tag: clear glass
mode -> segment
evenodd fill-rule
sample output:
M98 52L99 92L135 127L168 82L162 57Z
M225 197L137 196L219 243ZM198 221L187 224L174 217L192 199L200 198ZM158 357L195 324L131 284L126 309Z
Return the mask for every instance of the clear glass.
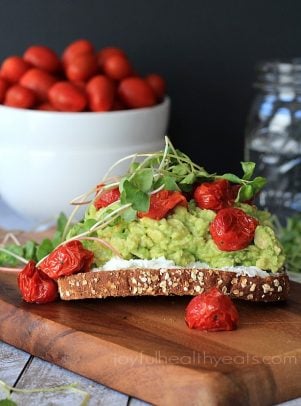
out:
M250 111L245 137L245 160L256 162L256 175L268 178L268 184L257 199L257 204L263 208L266 208L282 219L297 212L301 212L301 60L297 59L287 62L267 62L260 64L257 68L257 81L255 85L257 93Z

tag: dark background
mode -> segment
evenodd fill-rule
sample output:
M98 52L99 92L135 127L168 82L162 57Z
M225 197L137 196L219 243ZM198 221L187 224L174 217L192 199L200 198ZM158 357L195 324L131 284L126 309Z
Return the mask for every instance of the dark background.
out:
M172 109L169 133L176 146L191 155L193 159L211 171L238 170L243 154L244 131L247 114L253 96L254 66L258 60L301 56L301 0L199 0L150 0L110 0L106 1L84 0L0 0L0 59L12 54L21 54L30 44L43 44L52 47L60 53L69 42L79 38L89 38L97 48L110 45L120 46L125 49L137 70L142 74L157 72L164 75L168 83L168 92L172 100Z

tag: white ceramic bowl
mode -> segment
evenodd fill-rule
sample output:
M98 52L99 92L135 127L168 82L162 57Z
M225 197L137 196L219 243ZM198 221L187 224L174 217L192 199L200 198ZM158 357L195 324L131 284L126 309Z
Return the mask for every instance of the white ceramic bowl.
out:
M87 191L99 182L110 166L119 159L132 153L153 151L161 149L164 143L164 137L168 122L170 102L168 96L161 104L148 108L109 112L94 113L90 112L75 113L48 112L13 108L0 106L0 194L6 203L24 217L41 223L50 221L63 211L68 215L73 208L68 204L73 198ZM125 166L118 171L125 170Z

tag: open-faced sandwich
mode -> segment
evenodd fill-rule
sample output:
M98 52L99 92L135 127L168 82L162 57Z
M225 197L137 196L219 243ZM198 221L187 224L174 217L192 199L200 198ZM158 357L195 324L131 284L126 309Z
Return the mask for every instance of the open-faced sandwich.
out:
M192 162L188 156L174 148L167 137L165 149L155 153L138 154L124 158L129 160L129 171L122 177L110 177L110 173L117 168L112 167L106 176L90 194L83 195L74 202L79 207L84 203L88 204L83 220L72 225L72 215L66 226L63 243L36 265L31 260L18 277L20 290L25 300L37 302L50 301L56 297L57 285L61 300L93 298L152 295L197 295L214 287L230 297L256 301L275 301L284 300L288 297L289 283L284 266L285 258L280 244L274 232L269 212L258 210L252 200L266 183L260 176L252 180L255 164L251 162L242 162L243 178L227 173L222 175L210 174L203 168ZM45 285L48 290L47 300L43 300L43 288L40 300L30 300L32 293L25 290L29 275L41 280L40 286Z

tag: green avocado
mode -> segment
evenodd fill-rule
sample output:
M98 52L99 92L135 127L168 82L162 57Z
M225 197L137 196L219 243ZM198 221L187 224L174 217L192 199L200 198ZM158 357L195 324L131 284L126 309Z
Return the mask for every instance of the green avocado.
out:
M269 220L270 215L266 212L260 211L256 207L245 204L236 205L250 215L258 219L259 223L255 232L254 242L246 248L241 250L228 252L219 250L210 235L209 226L216 215L214 211L202 209L195 206L194 201L191 201L188 208L180 206L176 207L173 213L167 217L158 221L146 217L129 222L121 218L102 229L97 231L97 236L110 244L121 254L124 259L138 258L143 259L151 259L162 257L172 260L178 265L185 266L192 262L198 261L205 262L210 266L218 268L228 266L256 266L264 270L276 272L283 266L285 258L280 244L276 237ZM95 252L96 266L100 266L112 257L112 251L93 241L88 241L84 244ZM97 211L92 204L86 214L86 221L99 220L102 210Z

